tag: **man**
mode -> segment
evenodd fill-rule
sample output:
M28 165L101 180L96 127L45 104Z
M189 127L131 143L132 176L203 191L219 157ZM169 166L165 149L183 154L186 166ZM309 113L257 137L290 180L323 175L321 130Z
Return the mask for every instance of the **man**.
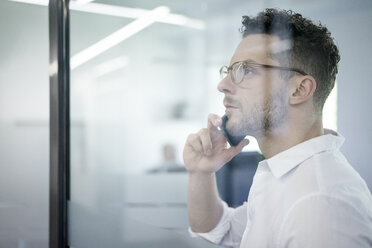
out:
M220 129L222 122L221 117L213 114L209 115L207 127L188 137L184 150L184 161L189 174L188 195L188 207L190 230L193 235L201 237L217 244L235 247L349 247L372 247L372 197L365 182L349 164L339 150L345 138L333 131L322 129L322 109L325 101L334 85L340 57L336 46L326 27L314 23L291 11L268 9L253 18L243 17L242 40L236 49L229 66L220 70L224 76L217 89L225 95L224 102L228 119L226 129L233 136L253 135L257 140L261 151L266 159L259 163L252 185L247 202L235 209L230 208L218 196L215 178L215 172L242 150L249 142L245 138L237 146L227 147L225 137Z

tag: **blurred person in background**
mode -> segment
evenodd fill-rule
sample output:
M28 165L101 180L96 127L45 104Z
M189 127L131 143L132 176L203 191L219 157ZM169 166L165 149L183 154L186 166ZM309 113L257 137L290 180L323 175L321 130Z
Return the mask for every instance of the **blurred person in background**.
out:
M186 172L185 166L177 162L176 153L176 146L171 143L167 143L163 145L162 150L162 160L161 164L152 169L148 170L148 173L165 173L182 172Z

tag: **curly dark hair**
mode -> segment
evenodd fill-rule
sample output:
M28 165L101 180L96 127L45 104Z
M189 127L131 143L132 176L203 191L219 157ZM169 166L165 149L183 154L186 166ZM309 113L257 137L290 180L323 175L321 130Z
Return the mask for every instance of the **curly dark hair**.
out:
M242 21L242 25L241 31L244 37L253 34L266 34L278 36L282 40L291 40L291 48L280 54L272 54L273 58L277 59L280 63L303 70L308 74L314 77L317 83L316 89L314 95L315 109L321 113L325 102L327 98L334 86L336 75L338 71L337 65L340 60L339 51L329 30L320 23L317 25L310 20L305 18L301 15L290 10L284 10L269 8L261 12L255 17L243 16ZM290 78L294 73L287 74Z

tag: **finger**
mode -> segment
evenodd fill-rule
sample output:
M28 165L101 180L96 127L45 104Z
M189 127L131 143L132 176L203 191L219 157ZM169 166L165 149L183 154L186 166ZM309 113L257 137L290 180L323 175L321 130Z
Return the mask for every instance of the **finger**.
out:
M192 147L195 152L199 153L203 153L203 148L201 142L201 141L198 134L190 134L187 140L187 144L191 147Z
M202 147L203 147L203 151L205 155L211 155L212 153L212 149L213 147L211 139L209 132L210 131L206 128L205 128L201 130L199 135Z
M228 157L229 161L235 156L242 151L245 146L249 144L250 141L247 139L243 139L237 146L233 146L227 149L226 152L226 156Z
M215 114L209 114L208 119L208 124L207 126L209 130L214 131L218 131L218 127L222 125L222 121L221 117Z

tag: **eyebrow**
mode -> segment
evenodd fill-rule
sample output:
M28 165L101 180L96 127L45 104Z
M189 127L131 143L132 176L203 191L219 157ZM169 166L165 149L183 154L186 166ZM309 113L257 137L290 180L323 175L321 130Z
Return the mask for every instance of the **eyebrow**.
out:
M244 62L256 64L263 64L260 62L256 61L252 59L245 59L243 60L239 60L232 63L230 63L229 67L230 67L234 64L238 62Z

